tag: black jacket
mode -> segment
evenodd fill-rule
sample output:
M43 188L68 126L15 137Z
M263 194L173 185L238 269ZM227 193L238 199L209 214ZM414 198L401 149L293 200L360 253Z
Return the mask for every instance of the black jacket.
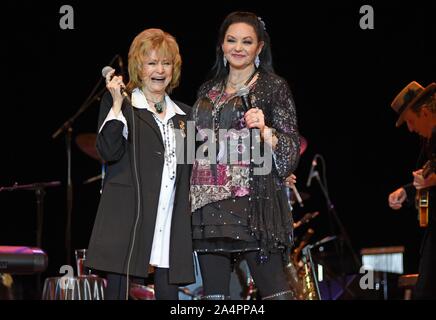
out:
M145 109L133 108L125 101L121 109L128 124L128 141L123 137L122 132L124 126L121 121L115 120L107 122L97 137L97 150L108 165L102 194L88 250L86 266L94 269L123 274L127 273L130 249L132 251L129 269L129 275L140 277L147 277L159 199L164 158L164 146L160 131L151 113ZM186 162L177 165L176 180L176 193L171 225L169 282L175 284L185 284L195 281L193 266L190 213L189 206L189 179L190 169ZM99 129L112 106L112 96L107 92L102 99L99 117ZM186 116L176 114L173 118L174 128L179 129L181 123L185 123L191 108L182 103L177 102L178 106L185 112ZM134 138L139 187L138 191L135 173L133 140ZM139 203L139 217L137 223L136 232L134 232L138 208ZM132 112L134 116L134 124L132 120Z
M429 193L429 223L425 230L420 250L419 276L413 295L414 299L436 299L436 215L436 187L433 186L428 189ZM424 143L422 149L418 162L418 168L421 168L427 160L436 159L436 129L433 130L432 138ZM415 200L416 190L412 184L404 186L407 194L407 200L409 204L414 204Z

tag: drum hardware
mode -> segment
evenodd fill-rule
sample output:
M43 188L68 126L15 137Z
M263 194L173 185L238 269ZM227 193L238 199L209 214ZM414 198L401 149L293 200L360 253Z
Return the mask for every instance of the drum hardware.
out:
M102 160L97 151L96 146L96 140L97 134L93 133L83 133L76 136L76 143L80 150L95 160L102 162Z
M61 181L53 181L51 182L40 182L23 185L20 185L17 183L10 187L0 187L0 192L4 191L8 191L25 190L35 191L37 208L37 236L36 243L37 247L41 247L42 243L42 238L43 216L44 199L45 193L45 188L52 187L56 187L61 185Z

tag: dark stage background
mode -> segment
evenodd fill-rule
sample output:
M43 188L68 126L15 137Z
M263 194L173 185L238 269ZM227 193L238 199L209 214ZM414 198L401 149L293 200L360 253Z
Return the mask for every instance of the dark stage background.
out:
M159 1L124 2L88 1L47 2L7 1L3 12L9 18L4 31L6 58L2 59L2 70L7 70L2 105L0 186L60 180L62 187L46 189L42 247L49 255L49 268L42 276L57 275L60 266L66 262L64 238L66 217L66 181L67 167L64 134L53 140L51 136L59 126L77 111L101 76L101 69L117 54L121 54L126 65L129 46L134 37L145 28L158 27L174 35L179 43L183 60L182 81L172 96L189 104L194 102L196 90L203 81L213 62L218 27L225 16L233 10L253 11L263 18L271 38L276 72L287 79L295 97L300 132L308 141L308 149L302 156L297 172L299 190L311 194L304 210L297 208L296 219L307 211L320 210L320 215L313 223L317 240L332 234L324 199L317 184L308 189L305 184L312 158L318 152L326 159L330 196L357 252L362 248L398 245L405 245L405 273L417 272L419 243L422 235L413 209L394 211L387 206L387 195L402 184L409 182L419 148L419 138L408 133L406 128L395 129L396 116L389 106L396 93L413 79L427 86L433 80L436 67L434 39L436 34L435 3L430 1L413 1L406 5L397 2L343 1L313 2L291 1L270 1L259 3L248 1L181 1L173 4ZM99 198L100 182L82 184L89 178L100 174L100 164L82 152L74 141L79 134L96 132L98 107L96 102L73 123L72 170L74 201L72 220L72 248L86 248L94 220ZM33 191L0 192L0 245L36 245L36 203ZM359 26L359 7L371 3L375 13L375 30L362 30ZM72 5L74 12L74 30L61 30L59 8L64 4Z

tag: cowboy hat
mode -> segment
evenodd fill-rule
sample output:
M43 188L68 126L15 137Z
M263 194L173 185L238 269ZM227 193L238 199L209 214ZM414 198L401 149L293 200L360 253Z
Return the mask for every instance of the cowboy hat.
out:
M423 103L424 101L436 91L436 83L432 83L425 88L416 81L412 81L405 87L404 87L391 103L391 108L398 113L399 117L395 125L398 127L404 122L405 111L410 108Z

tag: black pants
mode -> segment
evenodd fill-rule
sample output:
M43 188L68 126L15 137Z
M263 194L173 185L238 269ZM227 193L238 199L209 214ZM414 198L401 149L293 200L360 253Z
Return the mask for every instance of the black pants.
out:
M421 251L421 257L419 269L419 274L417 283L413 294L413 298L419 300L424 300L428 299L435 300L436 298L436 227L432 226L429 226L423 240Z
M251 274L261 297L265 297L290 290L286 277L281 253L271 254L267 262L260 264L257 260L258 252L253 251L249 252L239 254L240 259L246 259ZM230 296L230 282L232 263L232 255L229 253L199 253L198 256L203 282L204 296L217 295L223 295L226 297Z
M155 268L154 277L154 284L155 296L156 300L178 300L178 285L169 284L168 276L169 270L168 268ZM106 277L107 277L107 286L105 294L105 300L125 300L126 298L127 277L124 275L112 273L108 273ZM136 278L136 282L141 282Z

